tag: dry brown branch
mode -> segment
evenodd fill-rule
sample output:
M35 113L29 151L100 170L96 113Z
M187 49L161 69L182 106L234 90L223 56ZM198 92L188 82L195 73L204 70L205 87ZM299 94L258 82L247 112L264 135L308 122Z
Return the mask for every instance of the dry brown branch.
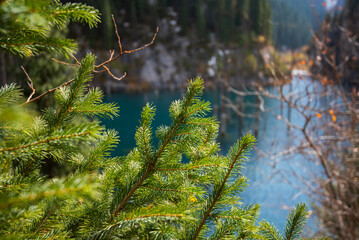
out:
M115 50L109 50L110 54L109 60L113 59L113 55L114 57ZM121 50L122 52L122 49Z
M110 56L108 60L103 62L98 65L97 64L94 68L94 72L97 73L105 71L107 71L113 78L113 74L110 74L110 73L105 67L105 70L97 70L99 69L110 63L114 61L122 55L127 54L133 53L144 49L149 46L153 44L157 36L157 34L159 30L158 26L151 41L148 43L138 48L137 48L130 50L123 51L123 46L122 48L121 40L119 35L117 25L114 17L112 14L112 19L114 24L116 36L117 36L120 53L118 54L114 57L115 51L116 50L110 50ZM54 61L65 65L72 66L76 66L78 67L80 63L77 58L73 55L71 53L72 59L73 57L77 64L73 64L57 60L53 58L51 59ZM119 78L115 77L116 80L121 79L123 77Z
M145 48L153 44L157 36L157 34L159 30L158 26L156 29L156 31L152 39L149 43L146 44L141 47L135 49L123 51L122 45L120 41L120 39L118 39L120 51L120 53L114 57L112 56L111 55L110 59L96 66L95 65L95 69L101 68L102 67L115 60L121 56L121 55L133 53L144 49ZM117 33L117 25L115 25L115 30Z
M108 71L105 69L101 69L103 70L94 70L94 72L95 74L104 72Z
M126 77L127 73L126 72L120 77L116 77L110 70L106 65L114 61L122 55L127 54L133 53L144 49L145 48L153 44L157 36L157 34L159 30L158 26L151 41L148 43L138 48L133 49L131 50L123 51L123 46L122 48L121 40L119 35L117 25L114 17L112 14L112 19L114 24L116 36L117 36L119 49L120 53L118 55L114 56L115 54L115 50L110 50L110 56L108 60L94 67L93 72L96 73L106 72L113 78L120 81L121 80L125 77ZM52 92L56 90L73 82L74 80L75 79L71 79L71 80L42 94L35 98L31 100L30 100L33 95L36 91L29 85L33 90L33 92L28 99L24 104L29 103L35 101ZM69 63L57 60L57 59L52 58L52 60L58 63L63 64L68 66L79 67L80 67L81 64L75 56L71 54L71 57L75 60L76 64Z
M21 66L22 69L27 77L29 82L27 82L28 86L31 88L32 92L28 98L26 102L29 102L32 97L35 93L36 91L34 87L33 88L33 83L30 77L23 66Z
M72 58L76 61L77 65L80 66L81 65L77 58L72 54L70 54Z
M69 66L78 67L81 65L75 64L73 64L61 61L54 58L51 58L52 60L58 63ZM77 60L73 55L72 56Z
M111 77L115 79L120 81L121 80L128 74L126 72L119 78L115 76L110 72L109 68L108 68L105 66L102 67L105 68L105 69Z
M112 19L115 27L115 31L118 41L119 48L120 52L121 55L123 51L122 50L122 46L120 37L118 33L118 30L117 25L115 20L114 15L112 15ZM109 58L111 59L113 55L112 53L112 56Z
M247 114L239 110L237 106L231 102L233 101L228 98L224 96L222 96L222 101L223 99L226 103L225 106L228 107L228 108L233 110L238 116L243 117L254 118L257 116L254 114Z
M65 83L61 85L49 90L42 94L30 100L29 100L22 104L20 105L26 105L24 104L30 103L37 100L50 93L62 87L66 86L70 84L74 81L74 78Z

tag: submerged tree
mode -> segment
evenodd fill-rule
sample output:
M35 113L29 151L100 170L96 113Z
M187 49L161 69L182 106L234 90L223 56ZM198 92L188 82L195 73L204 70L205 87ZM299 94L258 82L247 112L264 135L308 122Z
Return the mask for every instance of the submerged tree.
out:
M32 110L31 103L43 95L25 100L21 89L15 84L0 87L0 165L2 170L0 174L0 239L67 239L71 238L86 239L254 239L297 239L308 215L305 205L300 205L291 213L283 236L272 226L266 222L257 225L258 205L245 205L240 202L240 194L246 186L246 179L241 173L242 165L255 141L254 136L246 135L231 148L227 156L220 156L217 140L218 122L209 116L210 104L200 99L203 89L203 80L197 78L189 82L187 92L182 99L172 103L170 110L171 126L161 126L154 133L151 126L155 113L155 107L149 104L144 107L135 136L137 146L126 156L111 157L110 153L119 141L117 133L102 126L96 117L115 117L118 109L113 103L102 103L103 94L101 90L88 88L88 84L97 68L103 67L110 73L105 63L95 65L96 56L89 54L83 59L71 65L77 70L74 78L45 94L54 93L56 104L39 112ZM10 7L27 6L37 6L31 11L55 6L62 17L58 19L60 25L70 18L77 16L76 20L91 22L91 19L98 19L97 11L82 4L60 4L56 1L25 1L16 5L12 0L0 4L14 5ZM33 36L40 41L35 43L30 36L25 47L12 43L9 39L2 48L23 56L41 51L53 51L68 52L67 45L59 42L55 49L47 46L49 36ZM61 177L51 178L42 172L43 160L49 157L72 167L73 171ZM120 55L124 53L119 41ZM111 60L116 58L111 51Z

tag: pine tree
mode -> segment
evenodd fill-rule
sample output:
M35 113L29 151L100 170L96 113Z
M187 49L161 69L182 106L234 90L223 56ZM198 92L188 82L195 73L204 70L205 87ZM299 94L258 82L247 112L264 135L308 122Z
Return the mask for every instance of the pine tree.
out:
M199 78L189 81L188 89L183 98L172 103L170 108L171 126L160 126L155 132L151 125L155 115L155 107L148 103L143 109L135 136L136 146L128 155L113 157L109 154L119 141L117 133L102 126L96 117L116 117L118 109L113 103L102 103L103 93L98 89L87 88L94 71L96 56L89 54L79 62L73 80L55 91L54 97L57 104L38 113L31 110L31 103L24 102L21 89L15 84L7 85L0 88L0 195L0 239L212 239L266 239L272 229L266 222L256 225L259 207L255 205L245 205L240 202L240 194L246 186L246 179L241 173L241 169L255 141L254 136L246 135L231 148L226 156L219 155L220 146L217 142L218 123L214 117L209 116L211 108L208 102L201 100L203 89L203 80ZM285 239L297 239L308 215L304 206L300 205L290 214L285 232ZM70 174L52 179L44 175L41 169L44 160L47 156L71 166L74 170ZM63 49L40 48L28 44L22 50L9 41L5 48L24 57L29 48L33 54L38 51ZM88 9L87 14L93 15L91 19L97 19L96 11ZM74 7L70 5L58 5L59 11L62 7ZM44 35L43 46L48 43ZM82 4L80 9L87 9Z

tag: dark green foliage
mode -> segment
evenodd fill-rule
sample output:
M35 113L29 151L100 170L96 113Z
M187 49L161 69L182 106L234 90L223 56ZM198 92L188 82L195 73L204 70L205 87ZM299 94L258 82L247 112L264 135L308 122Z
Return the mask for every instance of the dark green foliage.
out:
M93 176L78 174L61 179L46 180L40 171L42 160L51 157L59 162L67 162L80 170L85 168L89 169L107 156L107 152L117 140L114 132L106 131L96 122L89 122L85 116L116 116L117 108L110 104L101 103L102 93L95 89L85 94L84 89L92 71L95 58L89 54L82 62L74 81L71 86L60 88L56 94L57 108L53 110L49 109L41 116L35 116L16 105L19 100L19 90L13 85L1 88L0 95L0 101L6 101L8 105L2 104L3 109L0 113L0 136L1 140L0 149L2 174L1 172L0 208L3 216L2 221L8 221L1 230L2 234L10 230L23 229L13 232L17 236L29 237L37 233L42 235L39 230L34 232L30 231L26 223L20 225L15 218L28 218L29 224L33 225L48 216L57 213L59 209L73 205L71 198L77 201L79 198L88 199L97 194L96 187L96 182L93 182ZM11 114L13 109L23 114L19 116ZM56 219L50 219L47 224L51 225ZM88 149L83 152L82 145ZM92 185L87 181L92 180ZM37 227L29 227L33 229Z
M308 210L305 204L299 203L301 204L297 204L296 208L291 210L290 214L288 216L284 230L284 234L280 234L276 227L266 221L264 221L260 223L261 233L265 238L265 239L272 240L282 240L297 239L301 239L300 234L302 231L306 221L308 217Z
M20 89L16 84L12 84L10 85L6 85L0 89L0 111L5 108L9 105L14 103L18 101L20 99L21 93Z
M37 0L27 1L23 0L13 1L9 0L0 2L0 17L2 24L0 30L0 49L9 51L16 55L26 57L35 55L44 52L56 52L66 55L74 52L76 45L73 41L69 39L57 38L50 35L52 25L61 28L65 27L69 20L86 23L91 27L96 26L99 21L99 14L97 10L92 7L76 3L69 3L62 5L59 1L45 0Z
M307 207L303 204L298 204L295 210L292 210L287 219L284 235L285 239L292 239L299 238L306 221L308 213Z

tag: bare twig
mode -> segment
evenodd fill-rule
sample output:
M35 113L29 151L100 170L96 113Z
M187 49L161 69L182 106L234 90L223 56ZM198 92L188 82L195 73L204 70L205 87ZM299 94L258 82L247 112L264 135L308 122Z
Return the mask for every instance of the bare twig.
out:
M28 98L26 102L29 102L32 97L35 93L36 91L34 87L33 88L33 83L30 77L23 66L21 66L22 69L27 77L29 81L28 83L27 81L28 86L31 88L32 92Z
M63 64L68 66L79 67L79 65L75 64L73 64L61 61L54 58L52 58L52 60L58 63ZM76 60L78 62L76 58L72 55Z
M156 30L156 31L151 41L152 42L150 42L146 44L141 47L135 49L124 51L122 49L122 45L119 45L120 49L121 52L117 55L102 63L96 66L95 69L100 68L115 60L121 56L121 55L133 53L144 49L145 48L153 44L156 38L157 34L159 30L158 26Z
M70 54L72 58L76 61L77 65L80 66L81 65L77 58L72 54Z
M126 71L123 76L119 78L114 76L106 65L114 61L121 56L125 54L128 54L136 52L142 50L147 47L153 44L156 38L159 28L157 27L156 31L151 41L141 47L135 49L124 51L123 52L123 47L121 41L121 39L118 32L118 28L115 19L113 14L112 18L114 25L116 36L118 40L119 54L115 56L115 50L110 50L110 56L108 60L94 67L94 72L96 73L105 71L113 78L117 80L121 80L127 75ZM97 70L101 68L104 68L104 70Z
M62 87L66 86L70 84L74 81L74 78L65 83L52 89L51 89L44 93L30 100L29 100L22 104L23 105L28 104L26 103L30 103L37 100L50 93Z
M113 13L112 15L112 19L115 27L115 31L118 41L119 48L120 52L121 55L122 53L122 46L120 37L118 33L118 30L116 22ZM113 55L114 54L112 54L111 59Z
M105 69L109 74L111 77L115 79L120 81L121 80L128 74L126 72L123 74L124 75L119 78L115 76L110 72L109 68L108 68L105 66L102 67L105 68Z

